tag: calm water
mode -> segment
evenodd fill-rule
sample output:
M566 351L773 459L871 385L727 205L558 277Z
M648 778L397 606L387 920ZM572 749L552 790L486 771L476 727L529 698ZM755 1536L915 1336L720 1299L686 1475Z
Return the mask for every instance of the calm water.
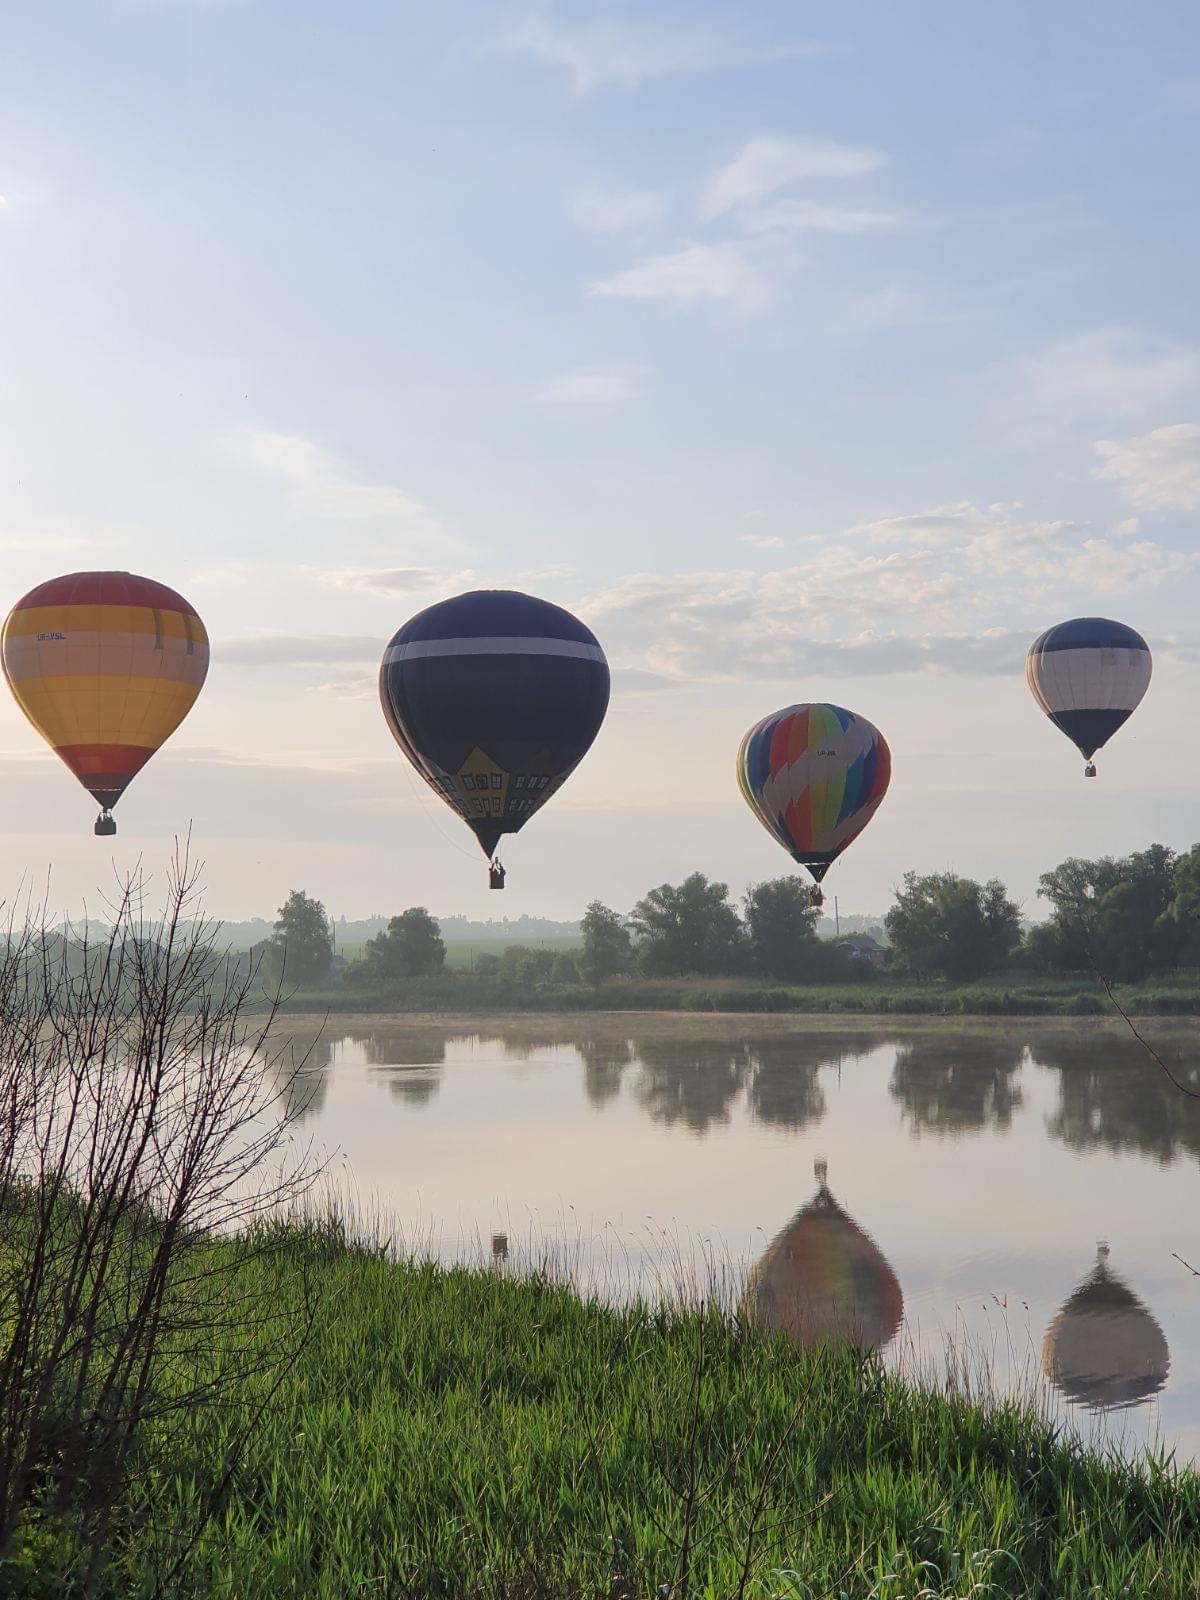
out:
M474 1258L502 1233L514 1261L548 1245L606 1293L657 1292L682 1260L693 1277L716 1273L757 1315L803 1338L853 1333L894 1361L944 1367L949 1348L990 1369L993 1384L1028 1384L1084 1433L1130 1447L1154 1438L1200 1460L1200 1281L1173 1254L1200 1265L1200 1103L1182 1096L1132 1041L1083 1022L979 1025L961 1031L756 1024L601 1018L594 1022L510 1021L452 1029L415 1023L351 1029L334 1022L315 1046L305 1090L305 1129L364 1201L377 1203L405 1233L445 1259ZM1163 1027L1153 1035L1164 1055L1199 1087L1200 1035Z

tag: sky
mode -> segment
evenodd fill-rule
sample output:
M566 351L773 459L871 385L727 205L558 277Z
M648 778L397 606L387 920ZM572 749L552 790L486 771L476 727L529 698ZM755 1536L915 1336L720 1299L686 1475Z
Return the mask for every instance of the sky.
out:
M882 727L895 758L890 795L825 884L846 911L881 911L907 869L999 876L1034 915L1038 874L1065 857L1196 841L1200 751L1191 736L1200 674L1200 347L1194 157L1200 126L1199 17L1191 4L817 5L339 0L46 0L7 11L0 49L0 561L5 609L41 579L72 570L125 567L179 588L203 616L214 646L209 680L191 715L122 799L116 841L92 837L94 805L5 697L0 700L0 895L48 876L57 909L89 903L140 860L159 882L175 834L190 831L215 913L269 916L295 886L351 918L424 903L440 914L576 916L595 896L625 910L650 886L702 870L735 893L791 867L737 793L733 756L748 725L791 702L832 699ZM509 888L489 895L482 853L391 743L374 687L382 647L407 617L442 597L490 585L526 589L578 612L605 646L615 685L605 728L568 785L505 851ZM1079 614L1118 616L1148 637L1156 666L1148 697L1085 784L1078 755L1030 700L1021 669L1028 642L1048 624Z

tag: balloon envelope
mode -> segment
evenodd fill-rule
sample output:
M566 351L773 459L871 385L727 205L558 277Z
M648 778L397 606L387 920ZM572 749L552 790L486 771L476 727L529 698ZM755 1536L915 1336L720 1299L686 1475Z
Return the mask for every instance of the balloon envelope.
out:
M1087 761L1104 745L1136 709L1149 685L1152 668L1151 654L1144 638L1128 625L1102 618L1079 618L1050 627L1031 644L1026 660L1026 679L1033 696L1052 722L1077 746Z
M515 591L475 591L438 603L412 618L392 637L379 672L383 713L398 744L425 780L469 826L490 858L502 835L517 832L561 786L593 743L608 706L610 679L604 652L589 628L561 607Z
M104 809L111 809L137 773L186 716L204 683L210 657L204 625L187 600L163 584L125 572L81 572L53 579L33 589L12 609L4 625L0 650L5 676L23 713Z
M744 735L737 758L738 780L745 799L774 838L820 882L832 861L854 840L874 815L888 788L891 771L890 751L882 734L867 719L832 704L797 704L765 717Z

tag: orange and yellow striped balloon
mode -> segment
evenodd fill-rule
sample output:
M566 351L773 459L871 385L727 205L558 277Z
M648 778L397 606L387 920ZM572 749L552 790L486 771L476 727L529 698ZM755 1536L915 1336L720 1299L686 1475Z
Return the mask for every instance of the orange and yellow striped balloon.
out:
M84 572L63 576L39 585L18 602L5 621L0 647L4 674L23 713L103 808L96 832L116 831L107 815L135 775L185 718L205 681L210 653L205 627L192 607L175 591L152 580L124 572Z

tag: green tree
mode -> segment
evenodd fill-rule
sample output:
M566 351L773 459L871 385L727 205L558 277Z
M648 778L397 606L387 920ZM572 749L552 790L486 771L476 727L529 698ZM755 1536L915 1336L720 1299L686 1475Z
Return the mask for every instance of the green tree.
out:
M317 982L329 976L333 957L333 933L324 905L302 891L293 890L279 910L270 949L276 966L288 981L299 983Z
M1020 912L1001 882L993 879L984 884L949 873L922 875L908 872L885 921L897 968L923 977L940 976L960 981L973 979L1004 965L1020 940Z
M413 907L390 919L386 930L368 941L364 951L363 962L368 977L374 980L394 980L411 976L425 976L441 971L444 966L446 951L438 923L424 907Z
M815 929L820 912L809 904L809 891L795 876L789 876L751 886L744 899L746 935L753 965L765 976L784 981L796 981L812 970L818 943Z
M548 950L516 944L507 947L499 957L498 975L503 982L520 987L531 987L539 983L549 981L554 963L554 953Z
M1174 865L1172 898L1167 914L1178 930L1179 945L1177 953L1179 961L1192 965L1200 961L1200 845L1194 845L1190 851L1178 857Z
M579 973L587 983L598 985L608 979L628 972L632 964L632 943L629 930L621 916L598 900L593 900L588 906L581 923L582 947L577 960Z
M1051 918L1030 934L1029 948L1040 963L1051 970L1096 972L1110 980L1135 981L1177 966L1187 937L1188 874L1177 884L1175 855L1169 848L1157 844L1124 858L1107 857L1092 861L1072 857L1038 879L1041 894L1053 907ZM1180 889L1185 897L1176 916L1175 903Z
M635 907L630 920L637 937L636 957L640 968L649 975L717 974L741 971L747 962L743 927L735 907L729 902L727 884L710 881L698 871L676 886L665 884L650 891Z
M576 984L579 980L578 964L574 954L568 951L560 951L555 955L551 975L551 981L557 984Z

